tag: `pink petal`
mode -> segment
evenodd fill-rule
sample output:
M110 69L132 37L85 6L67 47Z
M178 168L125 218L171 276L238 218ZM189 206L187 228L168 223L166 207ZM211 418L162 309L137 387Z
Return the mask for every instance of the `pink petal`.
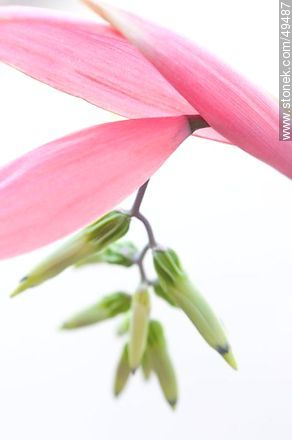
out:
M140 53L135 47L109 27L92 22L78 19L48 10L24 7L13 7L1 6L0 11L0 60L53 87L86 100L93 104L126 117L136 117L134 118L184 115L198 113L163 77ZM221 140L222 137L211 128L207 131L200 130L202 137Z
M206 128L199 129L195 131L194 130L193 136L206 139L215 141L223 143L231 144L231 142L211 127L204 127Z
M27 252L67 235L95 219L113 207L147 180L187 136L191 133L187 118L182 117L139 119L115 122L89 128L50 143L23 156L0 170L0 259Z
M209 125L232 143L240 147L249 153L274 167L291 178L292 174L292 141L279 141L278 122L279 106L275 101L215 57L204 50L169 31L141 19L133 15L94 1L86 0L85 2L130 40L174 87L194 106Z
M173 116L197 113L192 107L157 71L139 52L139 51L109 27L92 22L78 19L48 10L23 7L0 7L0 60L51 86L73 95L80 97L100 107L127 117L138 117Z

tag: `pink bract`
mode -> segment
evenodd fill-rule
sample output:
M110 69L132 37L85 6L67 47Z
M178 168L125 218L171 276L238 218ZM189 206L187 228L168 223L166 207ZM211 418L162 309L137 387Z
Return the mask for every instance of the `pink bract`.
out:
M208 123L215 130L235 145L277 169L288 177L292 178L292 141L279 141L279 106L275 101L248 81L241 75L233 70L207 51L177 35L127 12L109 6L102 2L91 0L83 0L87 4L137 47L178 92L191 104Z
M111 209L124 198L140 186L154 173L185 138L192 134L189 120L207 121L210 127L198 129L194 135L236 145L292 178L292 142L278 141L278 105L264 93L208 52L170 32L135 16L100 3L86 0L87 4L109 22L116 29L90 21L81 20L38 8L0 7L0 60L55 88L86 100L93 104L131 119L89 128L50 143L27 154L0 170L0 259L35 249L71 233Z
M40 247L64 236L92 221L110 209L144 183L191 132L187 117L179 117L137 119L104 124L75 133L41 147L27 154L3 168L0 172L0 258L7 258Z

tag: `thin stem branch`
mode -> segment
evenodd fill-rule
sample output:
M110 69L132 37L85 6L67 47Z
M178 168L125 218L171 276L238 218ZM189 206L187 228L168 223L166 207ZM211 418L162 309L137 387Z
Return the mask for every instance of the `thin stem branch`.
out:
M136 263L139 263L143 261L145 257L145 256L148 251L150 247L149 248L149 244L147 244L142 250L138 257L136 261L138 262Z
M146 230L148 237L149 243L149 247L153 248L157 246L157 243L155 239L153 230L151 225L148 219L143 215L140 212L134 216L142 222Z
M149 244L147 244L141 252L138 257L136 261L137 266L139 270L141 278L141 282L149 284L145 270L143 262L146 254L149 249Z
M141 279L141 280L142 285L143 283L147 283L148 285L148 282L146 274L142 260L141 262L137 263L137 266L139 270Z
M153 247L152 248L156 246L156 239L155 241L153 230L151 225L149 221L140 211L141 206L147 187L149 183L148 179L139 189L138 191L132 207L129 213L131 216L136 218L142 222L146 230L148 237L149 243L149 247Z
M141 205L147 188L149 181L148 179L139 189L136 196L134 203L131 210L131 215L136 217L139 214Z

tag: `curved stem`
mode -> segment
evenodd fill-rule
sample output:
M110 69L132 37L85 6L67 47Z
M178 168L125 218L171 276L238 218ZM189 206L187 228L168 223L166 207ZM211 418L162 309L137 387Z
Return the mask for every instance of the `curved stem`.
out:
M146 230L148 236L149 244L150 247L153 248L157 246L157 243L155 239L153 230L151 225L148 219L143 215L140 212L134 216L142 222Z
M149 248L149 244L147 244L142 250L137 259L137 263L142 262L146 254L150 247Z
M156 245L156 239L155 241L153 230L151 225L149 221L144 215L140 213L140 209L146 190L149 183L149 178L139 189L138 191L132 207L130 211L129 210L129 215L136 218L142 222L146 230L148 237L150 247L155 247Z
M139 262L138 264L137 262L137 266L139 270L141 279L141 283L147 283L148 285L148 282L146 274L144 267L143 262Z
M147 244L141 252L136 261L137 266L139 270L141 278L141 282L144 283L144 282L148 284L149 284L149 282L147 278L144 266L143 261L147 252L149 249L149 244Z

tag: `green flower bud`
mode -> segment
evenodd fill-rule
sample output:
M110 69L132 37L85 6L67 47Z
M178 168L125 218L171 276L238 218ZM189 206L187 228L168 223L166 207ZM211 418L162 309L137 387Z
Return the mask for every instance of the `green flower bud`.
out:
M83 259L92 254L103 250L106 246L122 237L128 231L130 222L130 216L122 211L112 211L82 230L72 238L66 242L58 249L42 262L35 267L29 274L22 279L19 285L10 296L15 296L23 291L41 284L49 279L58 275L68 267L76 264L79 260Z
M145 380L149 380L150 377L152 372L152 367L151 360L148 348L146 348L146 349L143 356L141 365L143 373L143 374Z
M153 257L155 269L162 288L168 291L169 286L175 286L182 280L186 279L186 275L182 267L178 257L176 253L171 249L166 249L158 247L153 250Z
M176 305L172 299L161 286L161 285L157 280L152 286L157 296L158 296L170 304L171 306L176 307Z
M115 210L110 212L87 227L85 230L88 237L96 243L97 247L95 251L101 251L111 244L119 239L125 235L128 231L130 224L131 217L127 212Z
M151 366L157 376L163 393L166 399L171 406L171 407L175 408L178 398L178 389L175 371L167 349L167 345L162 326L158 321L151 320L149 326L148 343L147 348L150 358Z
M75 315L63 324L62 329L76 329L82 327L87 326L101 322L105 320L116 316L120 314L128 311L131 305L131 296L123 292L119 292L111 294L105 297L100 301L96 304Z
M174 251L170 249L165 250L158 248L153 251L154 265L162 287L172 299L186 314L196 327L206 342L220 354L232 368L237 369L237 365L230 346L224 331L223 327L210 306L203 297L192 284L184 271L178 258Z
M135 259L137 255L138 250L134 244L129 241L124 242L120 242L114 243L106 248L104 251L92 254L86 258L79 261L75 266L77 268L93 264L104 263L116 265L120 265L126 267L131 267L135 263Z
M117 398L124 389L127 384L131 371L129 366L128 359L128 348L127 344L126 344L123 349L117 368L115 375L114 384L114 394Z
M148 329L150 310L150 295L145 286L141 286L133 296L131 309L132 313L130 324L129 354L129 361L130 369L134 372L140 364L145 350L147 341Z

